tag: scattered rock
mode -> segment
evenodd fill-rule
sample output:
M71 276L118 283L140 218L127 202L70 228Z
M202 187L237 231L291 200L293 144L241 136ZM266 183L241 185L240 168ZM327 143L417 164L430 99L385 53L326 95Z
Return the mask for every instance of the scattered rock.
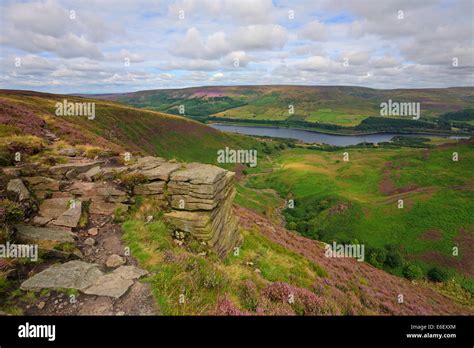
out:
M120 266L120 267L116 269L111 273L118 275L123 278L126 279L132 280L134 279L138 279L146 275L148 275L148 272L142 269L138 268L134 266Z
M87 238L84 242L84 244L85 244L89 246L94 246L96 242L95 239L91 238Z
M86 172L79 175L78 178L79 178L83 180L89 181L89 182L97 180L102 174L102 169L99 167L101 166L97 166L93 167Z
M43 301L42 301L37 304L37 308L41 310L45 307L46 303Z
M29 199L30 197L30 193L26 187L21 179L15 178L17 179L12 179L8 182L7 187L7 191L14 192L18 197L19 201L23 201Z
M92 227L94 228L90 228L88 231L88 234L92 236L96 236L98 233L99 232L97 227Z
M63 156L74 157L78 155L79 153L79 151L77 149L73 148L63 148L58 151L58 154Z
M126 262L126 260L122 257L116 254L112 254L114 255L109 256L106 261L106 266L110 268L116 268L125 264Z

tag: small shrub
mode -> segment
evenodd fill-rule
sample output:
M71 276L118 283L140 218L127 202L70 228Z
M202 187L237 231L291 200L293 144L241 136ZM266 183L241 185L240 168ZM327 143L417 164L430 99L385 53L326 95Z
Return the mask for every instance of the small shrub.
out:
M0 225L7 224L12 224L18 222L24 218L24 213L21 205L8 199L0 200Z
M389 251L387 254L386 258L385 263L388 267L393 268L401 267L403 264L403 258L400 252L396 251Z
M248 309L253 311L257 308L259 300L259 297L257 288L253 281L249 280L246 280L240 285L239 294L240 299L244 307Z
M447 272L437 267L433 267L427 272L427 276L430 281L437 282L446 282L449 278L449 276Z
M403 273L404 277L410 280L412 280L420 278L423 276L423 273L420 267L414 264L409 264L403 269Z
M212 314L214 315L223 316L225 315L230 316L236 316L247 315L247 313L242 311L238 308L235 305L227 296L225 296L219 300L218 301L216 307L213 312Z
M295 287L283 282L274 282L263 290L263 295L271 301L290 304L296 313L300 315L312 315L325 314L326 311L323 300L318 296L306 288L301 288Z
M368 262L372 265L378 268L382 268L384 263L385 263L387 255L385 250L373 248L368 253Z

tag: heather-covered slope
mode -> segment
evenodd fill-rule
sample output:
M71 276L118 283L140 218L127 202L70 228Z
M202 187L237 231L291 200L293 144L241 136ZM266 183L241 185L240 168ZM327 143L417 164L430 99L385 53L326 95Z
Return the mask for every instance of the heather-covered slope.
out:
M326 271L326 276L317 279L313 286L319 296L325 299L326 303L333 303L335 307L332 314L350 314L354 315L367 314L400 315L474 314L474 307L470 306L463 306L442 295L437 291L430 289L427 285L434 285L422 281L418 282L413 282L391 275L364 262L358 262L354 259L325 257L324 243L306 238L296 233L274 224L267 219L247 209L238 207L236 211L244 229L256 229L266 238L288 250L302 256L309 261L313 262ZM403 295L403 303L399 303L399 295Z
M79 97L57 95L25 91L0 90L0 124L2 131L6 134L21 133L46 137L49 130L58 136L71 143L87 143L115 150L119 149L130 152L139 152L155 155L166 158L175 158L180 160L212 163L216 162L216 151L227 146L239 149L242 137L227 135L201 123L181 117L147 110L142 110L111 102L87 99ZM95 119L89 119L85 116L55 116L55 104L66 99L69 102L95 102ZM245 143L250 145L254 144L253 140L247 139Z

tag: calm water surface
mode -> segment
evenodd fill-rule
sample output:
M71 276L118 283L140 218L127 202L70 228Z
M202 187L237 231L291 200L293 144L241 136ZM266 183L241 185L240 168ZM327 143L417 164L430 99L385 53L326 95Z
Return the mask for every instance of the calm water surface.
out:
M332 135L320 133L312 131L284 128L262 127L228 125L224 124L213 123L208 125L214 128L223 131L248 135L263 136L297 139L306 143L323 143L336 146L344 146L355 145L362 142L378 143L390 141L394 136L421 136L428 137L431 135L423 134L409 134L411 135L396 133L384 133L365 135ZM437 135L436 136L447 137L449 136Z

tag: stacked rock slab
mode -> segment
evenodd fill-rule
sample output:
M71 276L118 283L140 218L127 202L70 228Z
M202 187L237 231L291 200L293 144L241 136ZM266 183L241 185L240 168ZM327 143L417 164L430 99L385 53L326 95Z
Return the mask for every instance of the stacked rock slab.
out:
M185 165L182 169L172 172L167 186L168 190L169 200L172 210L165 215L178 229L189 233L197 238L206 242L222 257L229 253L240 241L240 237L237 231L237 220L232 213L232 203L235 195L234 182L235 173L227 171L216 166L194 163Z
M28 198L30 192L24 184L23 180L35 195L42 200L38 214L33 220L34 225L50 228L59 228L66 231L70 231L78 226L83 206L88 207L89 214L112 215L118 210L126 211L134 200L133 195L145 195L154 197L165 212L165 217L179 231L186 232L213 248L219 256L223 257L241 242L237 226L238 222L232 211L232 204L235 194L234 181L235 173L223 169L212 165L196 163L185 164L156 157L148 156L139 158L135 163L118 167L109 167L102 161L92 161L81 158L75 158L68 163L50 167L43 173L36 173L32 176L11 179L7 189L18 195L20 200ZM118 186L116 180L117 174L140 175L146 181L133 187L133 194Z
M219 256L224 257L236 246L240 243L240 236L237 229L237 220L232 213L232 203L235 195L234 182L234 173L212 165L193 163L187 164L168 162L155 157L145 157L138 160L131 168L133 173L140 174L147 178L148 182L134 187L134 195L151 195L158 199L168 210L164 217L180 231L186 232L211 246Z

